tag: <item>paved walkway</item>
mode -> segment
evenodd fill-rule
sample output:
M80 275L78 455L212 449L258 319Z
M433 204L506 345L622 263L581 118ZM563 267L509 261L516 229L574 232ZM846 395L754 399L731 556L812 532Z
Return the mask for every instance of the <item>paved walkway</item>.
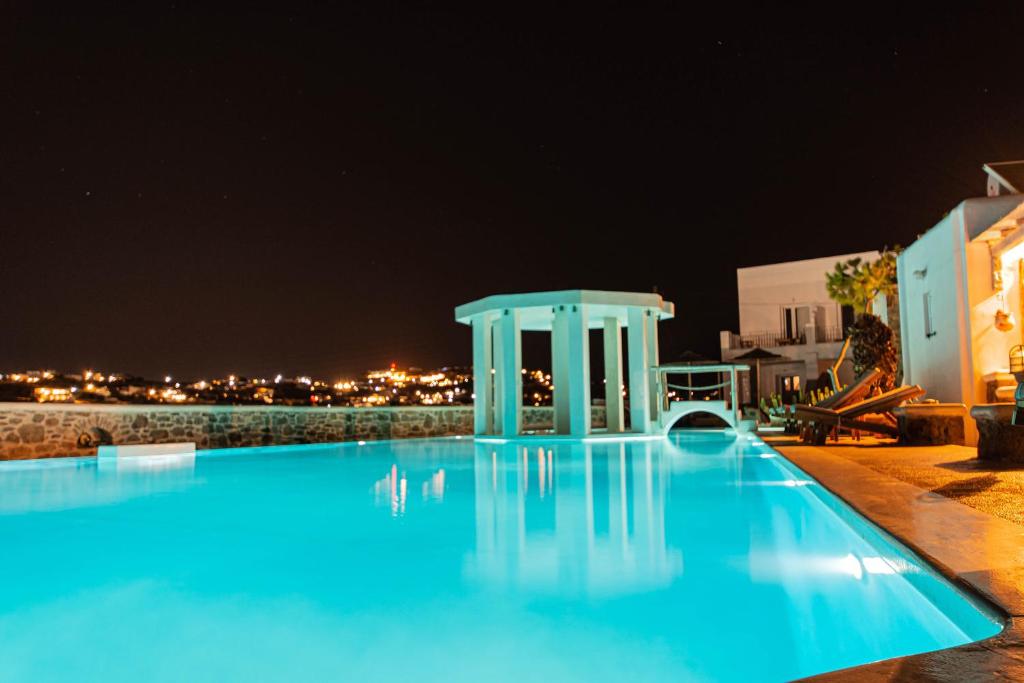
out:
M890 441L865 439L861 442L841 441L836 445L822 447L826 452L852 461L876 471L932 492L940 494L973 508L1024 526L1024 467L1001 467L978 460L973 447L957 446L896 446ZM769 437L766 441L787 450L809 448L797 445L792 439Z

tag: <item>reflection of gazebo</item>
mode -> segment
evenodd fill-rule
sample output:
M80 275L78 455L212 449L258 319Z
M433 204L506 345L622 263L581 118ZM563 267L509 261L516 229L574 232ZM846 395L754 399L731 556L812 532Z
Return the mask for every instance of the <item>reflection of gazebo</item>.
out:
M468 575L486 583L527 586L531 591L556 594L611 596L645 592L667 586L683 572L682 550L673 544L665 531L672 465L666 451L652 447L650 440L589 443L578 440L549 443L543 448L527 448L520 443L476 444L473 466L475 493L476 546L463 566Z
M658 321L674 317L674 305L656 294L583 290L569 290L491 296L456 307L455 320L473 326L474 410L474 434L497 434L514 437L522 431L522 384L521 331L542 331L551 333L554 424L556 433L583 437L591 432L590 366L589 333L591 329L602 329L605 372L607 432L625 432L623 396L622 327L627 327L630 430L635 433L653 434L659 430L661 390L658 386Z
M760 395L761 381L761 361L784 359L784 356L766 350L760 347L757 347L747 352L736 357L735 360L754 361L755 366L754 381L755 386L751 387L751 401L756 404Z

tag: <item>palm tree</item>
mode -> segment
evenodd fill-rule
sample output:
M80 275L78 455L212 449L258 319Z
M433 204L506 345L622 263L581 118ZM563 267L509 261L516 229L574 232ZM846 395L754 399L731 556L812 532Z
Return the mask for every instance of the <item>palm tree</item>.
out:
M896 258L901 250L898 246L892 249L884 248L879 259L875 261L866 261L858 257L837 263L833 271L826 274L826 288L830 297L839 304L851 306L857 315L871 314L874 299L880 294L890 297L897 293L896 267Z
M839 304L851 306L858 318L848 332L853 348L854 373L858 374L877 366L883 374L879 384L883 390L891 388L900 381L899 353L896 346L897 340L892 330L872 313L872 304L879 293L891 298L897 294L896 261L900 248L884 248L879 259L875 261L866 261L858 257L837 263L833 271L826 274L826 288L830 297Z

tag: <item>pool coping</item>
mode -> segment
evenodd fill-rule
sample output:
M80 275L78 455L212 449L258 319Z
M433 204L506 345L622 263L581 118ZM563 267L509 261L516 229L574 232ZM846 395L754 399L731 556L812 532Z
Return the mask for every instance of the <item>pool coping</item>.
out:
M1005 621L1005 629L992 637L953 648L884 660L808 677L804 681L825 682L913 680L948 681L990 680L994 678L1024 679L1024 567L1024 527L987 514L828 452L828 447L787 445L770 438L764 442L814 479L836 497L926 560L936 571L964 591L995 608Z

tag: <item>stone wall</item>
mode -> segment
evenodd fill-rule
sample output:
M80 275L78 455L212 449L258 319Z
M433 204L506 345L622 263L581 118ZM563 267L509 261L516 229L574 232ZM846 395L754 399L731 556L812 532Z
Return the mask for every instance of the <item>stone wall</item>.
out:
M1024 425L1016 425L1012 423L1015 405L1011 403L997 403L995 404L978 404L971 408L970 415L975 419L979 435L977 454L978 459L1018 465L1024 463Z
M0 460L89 455L95 455L97 447L102 443L127 444L178 442L195 442L198 449L465 435L473 434L472 406L434 407L333 408L261 406L76 405L72 404L1 403L0 408ZM548 407L523 407L523 430L549 429L552 423L552 409ZM605 413L602 406L594 406L594 426L603 426Z
M937 403L912 403L892 409L892 414L897 418L900 443L908 445L938 445L951 444L964 445L966 441L965 420L967 412L965 404Z

